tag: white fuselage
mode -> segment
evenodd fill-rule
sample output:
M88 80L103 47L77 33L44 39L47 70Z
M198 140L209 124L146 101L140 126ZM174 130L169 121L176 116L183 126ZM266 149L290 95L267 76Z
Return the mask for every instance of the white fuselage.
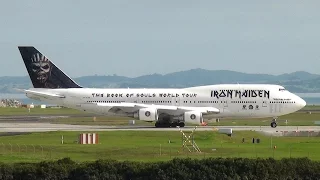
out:
M219 109L220 113L204 116L207 118L253 118L276 117L297 111L307 104L304 100L292 93L284 89L284 87L277 85L255 84L226 84L222 85L216 85L202 86L180 89L109 89L87 88L52 89L36 89L39 91L63 95L66 98L46 98L27 93L28 97L54 104L95 113L113 116L118 114L108 113L108 109L91 106L83 106L86 104L107 103L124 103L151 104L167 106L186 107L213 107Z

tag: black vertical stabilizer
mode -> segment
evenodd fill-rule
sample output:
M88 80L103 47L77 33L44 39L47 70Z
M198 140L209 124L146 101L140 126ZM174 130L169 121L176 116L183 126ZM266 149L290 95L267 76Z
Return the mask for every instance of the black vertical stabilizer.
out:
M19 50L26 67L31 80L33 84L34 88L81 88L79 85L64 73L56 66L55 66L53 62L43 55L35 48L31 46L18 46Z

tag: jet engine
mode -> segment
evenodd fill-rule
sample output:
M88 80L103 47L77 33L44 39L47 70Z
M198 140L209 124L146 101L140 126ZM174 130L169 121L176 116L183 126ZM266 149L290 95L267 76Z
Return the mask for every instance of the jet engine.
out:
M157 121L158 119L158 114L157 109L153 108L142 108L144 109L140 109L134 114L134 118L145 121Z
M183 116L184 121L187 123L197 124L199 125L203 124L203 120L202 113L198 111L187 111L189 112L185 112Z

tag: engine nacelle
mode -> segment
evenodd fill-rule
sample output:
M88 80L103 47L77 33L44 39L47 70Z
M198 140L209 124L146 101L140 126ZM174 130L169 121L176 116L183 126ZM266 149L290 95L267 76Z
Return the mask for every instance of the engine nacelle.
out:
M153 108L142 108L144 109L140 109L138 112L134 114L134 118L145 121L157 121L158 119L158 114L157 109Z
M185 112L183 116L184 116L183 118L186 123L198 124L199 125L203 124L204 121L203 120L202 113L198 111L187 111L189 112Z

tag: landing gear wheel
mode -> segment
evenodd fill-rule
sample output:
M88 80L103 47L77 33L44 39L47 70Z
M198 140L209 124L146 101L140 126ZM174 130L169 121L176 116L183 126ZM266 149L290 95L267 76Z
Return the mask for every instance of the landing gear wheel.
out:
M271 124L270 124L272 128L276 128L277 127L277 123L275 122L271 122Z
M158 122L156 122L155 125L155 127L160 127L160 123Z
M178 123L176 122L172 123L171 122L171 127L175 127L174 128L178 126Z
M186 125L182 122L178 122L180 123L178 124L180 127L184 127Z
M169 123L156 122L155 125L156 128L162 128L169 127L172 125Z

